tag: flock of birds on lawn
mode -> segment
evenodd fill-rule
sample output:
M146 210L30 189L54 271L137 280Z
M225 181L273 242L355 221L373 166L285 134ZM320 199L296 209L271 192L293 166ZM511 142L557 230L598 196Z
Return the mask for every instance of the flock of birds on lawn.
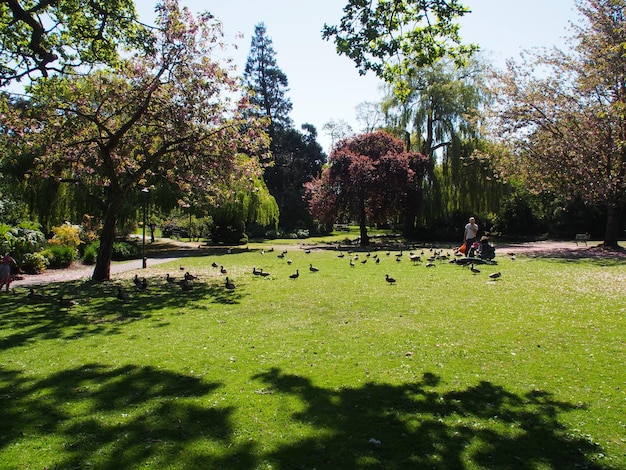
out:
M455 250L444 253L443 249L430 248L427 254L423 248L419 253L415 251L409 251L406 258L416 266L425 262L424 266L428 268L436 267L438 262L446 262L468 267L471 273L478 275L481 271L474 265L484 263L474 258L470 258ZM392 253L388 250L386 253L378 252L374 253L366 252L340 251L336 257L342 259L348 257L350 267L354 268L359 264L363 265L369 262L380 265L382 256L391 257ZM182 291L187 292L194 289L194 282L199 277L185 270L184 266L180 266L180 271L185 273L178 277L166 273L165 278L166 284L177 285ZM223 266L213 262L211 266L219 271L220 275L224 275L223 287L228 290L236 290L236 285L228 275L228 270ZM134 288L138 292L148 290L148 280L136 274L133 280ZM68 309L76 305L76 301L61 296L56 299L61 309ZM116 298L123 302L131 300L131 293L121 287L117 287ZM27 297L33 301L39 301L50 300L49 296L36 292L32 287ZM267 277L272 274L254 266L251 271L254 276ZM393 258L398 263L402 261L406 253L402 250L393 254ZM293 280L300 278L300 272L298 268L288 277ZM502 276L500 271L489 274L490 280L496 280ZM389 284L395 284L397 280L385 273L385 281ZM310 273L319 273L319 269L310 262L308 269ZM285 249L276 256L280 259L285 259L288 253ZM267 250L260 250L261 255L275 251L271 248ZM509 253L511 260L515 259L515 253ZM286 263L291 266L292 261L287 258ZM306 248L305 253L310 254L311 250Z

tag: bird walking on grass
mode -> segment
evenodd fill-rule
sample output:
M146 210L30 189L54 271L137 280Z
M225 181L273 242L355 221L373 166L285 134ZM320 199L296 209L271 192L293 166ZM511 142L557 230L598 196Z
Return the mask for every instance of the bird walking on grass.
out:
M236 285L227 277L226 276L225 283L225 287L228 289L232 290L236 288Z
M315 267L311 264L310 263L309 270L312 272L318 272L319 270L319 269Z
M290 278L293 279L297 279L299 276L299 272L297 269L295 273L290 275Z
M130 297L129 293L124 291L120 288L118 288L116 297L120 300L125 301L130 299Z
M500 278L501 276L501 272L497 272L489 275L489 278L494 279L494 280Z
M63 309L67 309L71 308L76 305L76 301L75 301L71 299L66 299L62 294L59 298L58 303L59 303L59 307Z
M396 282L396 279L391 277L387 274L385 276L386 281L390 284L392 284Z

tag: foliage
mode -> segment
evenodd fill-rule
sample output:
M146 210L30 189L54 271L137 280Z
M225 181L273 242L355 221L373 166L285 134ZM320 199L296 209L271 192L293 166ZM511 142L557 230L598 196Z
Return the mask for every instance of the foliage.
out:
M607 0L583 0L578 5L581 16L587 20L575 29L574 46L570 53L557 50L532 56L522 63L509 63L506 73L500 74L496 94L499 98L497 137L509 146L510 152L498 161L503 173L510 177L524 177L524 182L536 192L547 191L557 195L580 198L590 204L604 204L607 214L604 241L607 246L616 246L619 238L619 221L626 203L626 151L626 120L624 116L624 104L626 100L626 57L623 53L623 46L626 42L626 20L623 1Z
M344 9L344 14L338 26L323 25L323 38L327 40L333 39L338 53L347 56L354 61L360 73L365 74L369 69L389 83L395 83L399 96L403 96L406 91L401 85L405 77L415 69L433 63L442 57L453 57L460 65L464 58L476 50L478 46L462 44L456 20L470 11L456 0L449 1L433 0L388 0L376 2L365 2L358 0L350 0Z
M65 268L69 267L76 257L77 253L77 249L69 245L57 244L59 245L49 244L41 253L48 261L48 267L56 269L59 268Z
M49 262L48 258L41 252L29 252L22 255L22 260L20 264L20 268L26 273L31 274L37 274L42 272L48 268Z
M99 247L99 242L93 242L88 245L85 249L82 258L82 262L87 265L91 265L95 264Z
M244 70L243 80L250 94L250 101L251 107L247 112L253 116L268 117L268 133L272 142L280 129L287 129L293 125L289 115L292 109L292 103L286 96L288 81L286 74L278 67L275 52L272 45L272 40L266 35L267 31L264 23L260 23L255 26L255 32L251 42L250 50Z
M32 78L38 75L48 76L50 72L65 72L87 65L106 64L116 63L119 45L148 47L151 43L148 31L137 21L133 0L117 0L102 2L86 0L14 0L0 2L0 29L2 33L0 52L0 86L4 86L10 81L27 77Z
M326 157L317 141L317 132L314 126L307 124L302 126L303 132L290 128L278 131L273 142L273 164L265 169L264 178L267 184L267 188L275 198L280 212L280 225L282 229L287 230L312 228L313 222L304 199L304 184L321 173Z
M429 158L416 153L404 151L403 142L384 132L383 131L360 135L339 142L330 155L328 164L320 176L307 183L307 197L309 201L311 213L323 223L331 224L338 218L353 218L358 221L361 229L361 244L368 245L367 223L385 223L398 214L419 190L421 182L429 167Z
M159 7L154 50L147 54L142 50L112 70L102 70L78 79L59 77L39 81L31 90L32 104L19 116L7 115L5 125L19 127L14 130L26 140L36 140L43 150L38 159L40 176L59 178L88 188L93 197L104 201L100 251L93 275L94 280L108 280L117 220L128 195L150 185L150 181L168 180L186 193L209 205L230 189L225 184L235 172L239 178L261 174L258 158L264 152L267 141L261 123L243 117L242 113L248 105L245 97L236 103L239 82L214 60L217 50L222 47L220 24L208 14L202 14L196 21L186 9L180 11L177 0L167 0ZM235 157L242 153L250 155L242 167L237 165L242 160Z
M252 243L249 250L215 250L199 256L120 274L110 283L63 282L44 286L49 300L31 302L19 284L13 295L2 295L3 313L0 317L0 391L7 396L0 411L0 460L4 467L69 468L180 468L287 469L304 468L465 469L623 469L625 464L623 372L626 286L622 261L564 260L519 255L513 262L498 249L498 267L481 266L481 274L441 261L434 269L408 262L406 251L400 263L377 250L381 263L358 264L353 268L333 250L305 252L297 239L288 248L286 259L277 258L281 245ZM164 280L166 273L179 273L181 263L199 278L188 293ZM224 264L237 289L224 289L224 277L210 263ZM148 277L148 290L136 291L132 279L135 274ZM59 294L79 302L67 311L56 305ZM119 286L131 295L125 302L114 297ZM252 267L272 273L268 278L252 275ZM488 281L487 275L496 270L503 272L499 281ZM394 286L385 283L385 272L398 280ZM315 274L307 271L310 263L321 270ZM288 278L299 267L300 279Z
M82 242L81 237L82 230L80 226L71 224L68 222L58 227L52 227L52 232L54 233L53 238L48 241L50 244L55 245L67 246L76 250Z
M37 252L41 250L45 242L45 237L43 233L38 230L29 228L15 227L4 234L3 247L5 251L9 252L20 266L24 260L27 254Z

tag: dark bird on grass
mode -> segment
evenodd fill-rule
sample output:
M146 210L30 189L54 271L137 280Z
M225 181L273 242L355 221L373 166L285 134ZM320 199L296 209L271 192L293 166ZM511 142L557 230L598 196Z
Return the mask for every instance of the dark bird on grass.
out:
M270 247L272 248L268 249L268 252L274 252L274 247Z
M63 295L61 295L58 300L59 306L60 308L67 309L71 308L77 304L75 300L70 299L66 299Z
M290 265L292 264L292 260L288 259L290 260L287 260L287 264Z
M376 264L380 264L380 258L376 258Z
M470 268L471 272L477 274L481 272L480 270L474 267L474 264L471 264Z
M355 267L355 264L353 260L350 260L350 265L351 267Z
M516 256L514 253L510 255L511 260L515 261L516 260Z
M191 273L187 271L184 276L184 279L188 281L193 280L197 280L198 278L197 276L190 274Z
M256 270L256 267L253 267L253 272L252 270L253 275L257 275L257 276L262 274L262 269L258 270Z
M402 260L402 258L400 257L396 257L396 262L401 262Z
M343 253L341 253L337 255L339 259L340 258L342 258L346 255Z
M220 273L223 274L227 274L227 270L223 267L225 266L220 266Z
M436 267L436 265L434 263L430 262L425 265L427 268Z
M232 282L230 281L228 277L226 277L225 282L225 287L228 289L232 290L236 288L236 285Z
M138 274L135 274L133 281L136 287L140 285L142 281L141 280L138 276Z
M309 250L308 248L306 251L305 249L305 254L310 254L311 252L310 248Z
M184 271L185 269L185 267L181 265L179 268L180 271Z
M142 291L147 289L148 285L148 282L146 278L142 278L140 282L140 283L135 286L137 289Z
M277 256L278 258L283 259L285 257L285 253L283 252L278 255Z
M215 262L213 262L211 266L214 268L217 268L218 266L219 265Z
M45 296L44 295L40 293L36 293L32 287L28 295L28 298L33 301L40 301L45 300Z
M260 254L262 255L266 254L265 253L264 249L261 249Z
M493 273L489 275L489 278L493 279L497 279L501 277L501 272L495 272L497 273Z
M295 279L299 277L299 272L297 269L295 273L290 275L291 280L292 279Z
M266 277L270 275L270 273L269 272L265 272L261 269L259 272L262 277Z
M361 260L361 264L366 264L367 262L367 258L362 261Z
M319 269L315 267L311 264L310 265L309 270L312 272L318 272L319 270Z
M385 276L386 281L391 284L395 283L396 281L396 279L391 277L387 274Z
M171 274L167 273L166 276L166 281L169 283L174 283L175 281L175 277L169 275Z
M130 297L129 293L124 291L120 288L118 288L116 297L120 300L125 301L130 299Z
M410 259L413 263L421 262L421 256L417 255L412 255L411 254Z
M189 291L193 289L193 285L188 280L184 280L180 282L181 289L184 291Z
M398 259L399 258L403 256L403 252L401 251L395 255Z

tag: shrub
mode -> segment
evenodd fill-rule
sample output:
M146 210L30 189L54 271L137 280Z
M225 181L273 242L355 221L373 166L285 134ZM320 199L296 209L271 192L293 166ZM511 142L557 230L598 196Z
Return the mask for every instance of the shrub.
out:
M59 227L51 227L54 234L53 238L49 242L50 244L70 247L76 250L82 242L80 237L82 229L77 225L73 225L67 222Z
M47 258L40 252L36 253L27 253L24 255L21 267L23 271L29 274L35 274L40 273L47 268L49 263Z
M84 264L91 265L95 264L97 257L98 252L99 242L89 243L85 249L82 257L82 261Z
M140 254L140 250L139 246L135 243L126 241L120 242L115 242L113 246L113 251L112 260L122 260L131 259L136 257Z
M25 254L39 252L45 242L45 236L41 231L19 227L15 227L4 234L3 247L6 251L10 252L13 257L18 263L20 265L25 261Z
M41 253L46 257L49 262L48 267L55 268L66 268L70 266L72 262L76 257L77 251L74 247L61 245L50 245Z

